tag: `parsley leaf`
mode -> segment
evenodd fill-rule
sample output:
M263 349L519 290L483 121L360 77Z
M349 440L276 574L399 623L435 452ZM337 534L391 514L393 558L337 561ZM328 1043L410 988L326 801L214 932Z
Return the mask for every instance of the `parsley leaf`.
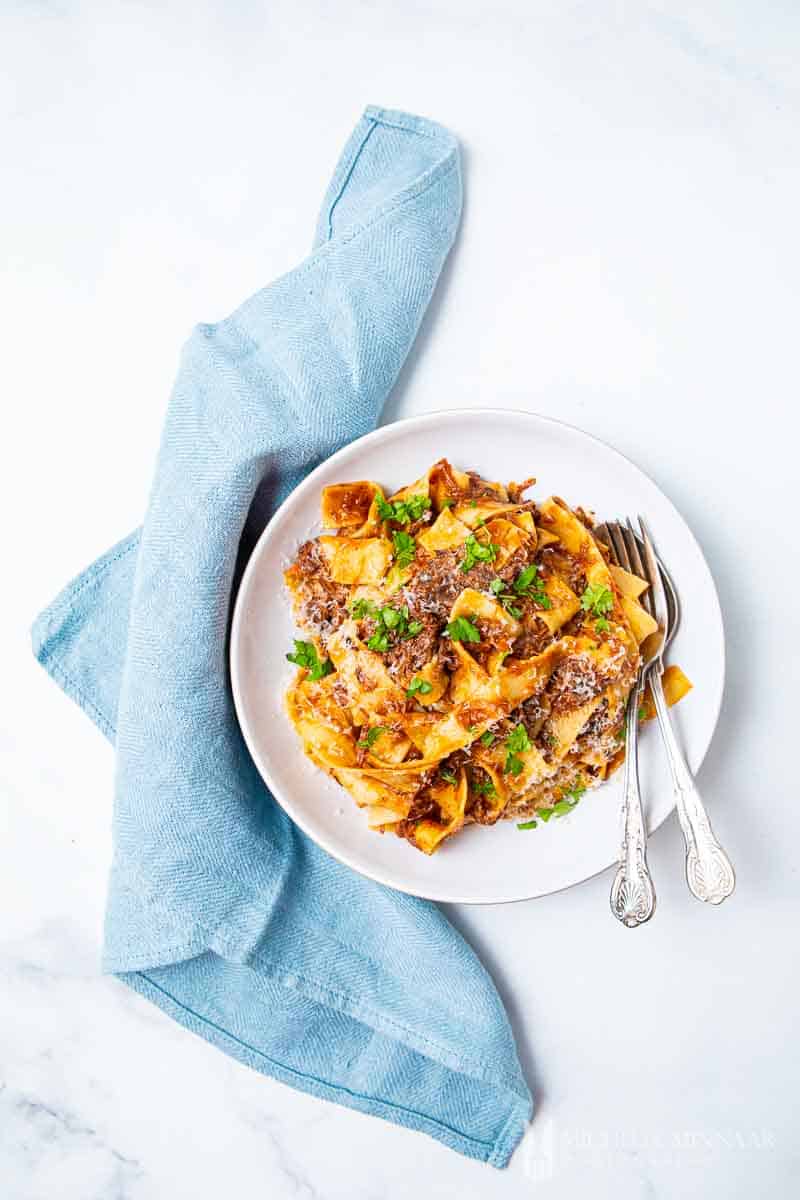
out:
M467 617L459 616L447 624L446 631L449 637L454 641L458 641L474 643L480 642L480 633L473 623Z
M395 521L403 526L410 522L419 520L425 511L431 507L431 500L426 495L413 495L406 500L402 500L391 503L378 496L377 500L378 516L381 521Z
M645 720L647 716L647 709L643 706L638 707L638 719L640 722Z
M351 613L358 621L368 616L375 616L378 611L377 606L370 600L363 598L354 600L351 606Z
M539 574L539 567L535 564L531 564L519 573L515 581L507 587L503 580L499 578L493 579L489 585L490 592L497 597L504 609L515 619L519 619L522 615L522 611L515 603L515 599L533 599L542 609L549 609L551 605L551 600L544 591L543 582Z
M518 724L511 732L506 739L505 745L508 750L513 751L527 751L532 747L528 735L527 730L524 725Z
M513 584L514 591L519 595L524 594L528 591L538 576L538 568L536 564L531 564L520 572Z
M432 684L418 676L412 679L406 692L407 697L414 698L417 694L422 695L428 695L433 689Z
M579 778L570 789L562 791L562 796L564 800L570 801L570 806L575 806L585 793L587 789L583 779Z
M417 619L409 620L409 610L407 605L398 608L388 605L380 607L367 600L359 599L354 602L351 608L353 615L358 619L371 616L375 623L375 630L367 642L367 648L380 653L387 653L392 644L392 639L408 640L423 631L423 623Z
M517 823L517 829L523 831L532 829L536 828L538 824L537 820L533 819L522 823Z
M601 585L588 585L581 597L581 607L584 611L589 612L600 618L612 610L614 601L611 590Z
M393 532L392 537L395 561L398 567L402 569L410 565L416 554L416 541L412 536L401 530Z
M457 779L455 775L448 771L444 769L440 769L439 774L440 778L453 785L457 785Z
M484 543L480 541L471 533L465 541L465 556L461 564L461 570L466 573L473 568L476 562L493 562L497 556L499 547L490 541Z
M575 807L587 789L583 780L579 778L571 789L561 791L561 798L551 806L537 810L537 817L546 823L554 816L558 818L565 816ZM517 828L527 828L535 826L535 822L531 824L526 824Z
M311 643L294 639L294 652L286 655L287 660L307 670L311 681L315 681L321 679L334 671L333 665L329 659L320 660L316 647Z
M506 758L503 772L517 775L521 773L524 765L522 760L518 755L531 749L532 747L525 725L519 724L507 737L504 744L506 751Z
M390 647L388 631L383 630L375 632L367 641L367 648L378 653L387 653Z
M599 633L602 632L606 632L610 629L610 625L608 621L605 617L599 617L595 623L595 631Z
M489 591L496 597L503 608L515 619L519 619L522 615L522 610L514 604L515 595L503 591L505 584L501 578L496 578L489 583Z
M387 629L392 630L396 628L402 620L402 611L386 605L380 612L381 621Z
M515 594L524 598L531 598L544 609L550 609L551 601L544 590L543 581L539 573L538 564L531 564L520 572L512 586Z
M496 788L491 778L487 776L485 779L476 780L472 779L471 789L473 793L479 796L483 795L488 796L492 796L496 795Z
M495 734L488 730L481 735L480 740L483 745L488 747L492 745L495 739Z
M371 749L381 734L387 731L385 726L374 726L369 729L363 738L359 741L358 746L364 748Z

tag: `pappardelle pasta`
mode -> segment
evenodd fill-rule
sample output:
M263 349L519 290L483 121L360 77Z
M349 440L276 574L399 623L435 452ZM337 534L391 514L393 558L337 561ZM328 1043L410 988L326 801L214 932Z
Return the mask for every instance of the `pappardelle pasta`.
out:
M524 497L536 480L501 485L441 460L417 481L388 496L376 482L361 481L325 487L321 503L324 534L304 543L284 576L303 635L287 658L299 667L286 698L288 712L309 757L348 790L374 830L394 833L428 855L467 824L493 825L498 819L515 819L524 830L569 813L587 789L598 784L622 762L625 705L639 668L639 646L656 625L639 600L647 583L608 562L608 551L594 533L592 517L555 496L539 502ZM677 668L667 668L664 690L672 703L692 687Z

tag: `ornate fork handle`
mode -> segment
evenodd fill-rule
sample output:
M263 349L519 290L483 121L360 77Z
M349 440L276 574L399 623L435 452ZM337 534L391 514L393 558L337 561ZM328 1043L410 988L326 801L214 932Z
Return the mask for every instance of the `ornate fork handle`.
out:
M641 682L631 690L626 713L626 751L623 787L623 826L619 866L611 889L610 902L612 911L617 918L628 927L637 927L651 918L655 909L656 897L646 858L646 834L642 810L638 771L638 710L641 693Z
M649 680L674 785L678 815L686 846L686 875L689 888L693 895L701 901L719 904L733 892L735 887L735 874L729 859L714 834L700 795L676 738L664 695L661 678L662 666L657 662L649 674Z

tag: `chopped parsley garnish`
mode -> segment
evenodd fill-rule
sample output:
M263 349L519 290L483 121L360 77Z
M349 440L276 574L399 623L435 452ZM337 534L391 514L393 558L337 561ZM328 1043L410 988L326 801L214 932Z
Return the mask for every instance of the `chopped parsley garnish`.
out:
M430 682L418 676L412 679L406 692L407 698L413 698L417 695L426 695L432 692L433 688Z
M471 787L473 793L479 796L492 796L496 795L496 788L491 778L487 776L485 779L477 780L473 780Z
M484 746L490 747L493 743L495 739L495 734L488 730L483 733L479 739Z
M513 588L516 593L521 595L527 593L533 585L537 578L538 574L538 566L535 564L530 564L521 571L514 582Z
M477 507L477 500L473 498L473 499L470 500L469 505L472 509Z
M595 623L595 631L599 633L604 632L608 632L610 628L610 625L608 621L605 617L599 617Z
M447 624L446 631L449 637L454 641L458 641L474 643L480 642L480 633L474 624L467 617L459 616Z
M573 807L580 800L587 790L586 785L580 777L571 788L562 792L562 795L565 800L570 800Z
M286 655L288 661L308 670L310 680L315 681L321 679L334 671L333 665L329 659L320 660L316 647L311 643L294 639L294 652Z
M378 738L386 731L386 727L380 726L375 726L370 728L359 742L357 746L371 750Z
M565 816L575 807L587 789L583 781L580 777L571 788L563 790L561 794L562 798L551 806L537 810L537 817L546 823L554 816L558 818Z
M383 521L394 521L402 525L419 520L425 511L431 507L431 500L425 495L414 495L405 500L393 502L388 502L381 497L377 495L378 518Z
M454 504L454 500L451 498L446 498L441 502L440 509L442 510L452 508Z
M456 776L450 772L444 769L440 769L439 774L440 778L451 784L455 786L457 782Z
M533 599L543 609L551 608L551 602L543 588L543 582L538 572L537 564L532 564L522 570L512 584L508 585L500 578L493 579L488 587L491 593L496 596L503 607L515 620L522 616L522 611L515 603L517 599Z
M401 569L408 567L414 559L416 554L416 541L412 536L401 530L393 532L392 536L394 555L397 566Z
M358 621L366 617L375 615L378 610L376 605L370 600L363 598L358 598L351 604L351 613Z
M505 741L506 758L503 772L517 775L522 772L524 764L518 753L529 751L532 747L525 725L519 724L508 736Z
M581 596L581 607L583 611L592 613L595 617L602 617L612 610L614 601L613 594L609 588L601 585L588 585Z
M643 706L639 706L637 715L640 722L645 720L647 716L647 709Z
M626 732L625 726L623 725L616 731L614 735L615 739L619 742L623 742L625 740Z
M385 654L390 648L393 639L407 640L419 634L423 628L422 621L409 619L409 610L407 605L397 608L388 605L381 607L366 599L360 597L351 604L351 612L356 619L372 618L375 623L375 630L367 642L368 649Z
M538 821L534 819L521 823L517 823L517 829L523 831L537 828Z
M493 562L497 556L499 547L490 541L486 542L480 541L471 533L464 544L465 556L461 564L461 570L466 573L472 569L477 562Z
M544 609L548 609L552 606L550 599L545 592L537 564L531 564L520 572L513 584L513 592L520 597L531 598Z

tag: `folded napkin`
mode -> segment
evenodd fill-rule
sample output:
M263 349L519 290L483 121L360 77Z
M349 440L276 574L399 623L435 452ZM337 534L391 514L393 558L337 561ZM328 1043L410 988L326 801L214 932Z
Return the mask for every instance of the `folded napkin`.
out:
M197 327L187 342L170 402L145 524L80 575L39 618L32 632L36 656L117 747L112 853L103 965L186 1026L249 1066L302 1090L425 1132L462 1153L503 1167L522 1134L532 1106L503 1007L484 968L435 906L374 884L330 858L294 826L260 780L238 730L227 674L227 630L239 560L273 510L307 472L339 447L372 427L412 343L459 223L461 188L457 142L445 129L414 116L369 108L354 130L327 191L311 257L248 300L226 321Z

